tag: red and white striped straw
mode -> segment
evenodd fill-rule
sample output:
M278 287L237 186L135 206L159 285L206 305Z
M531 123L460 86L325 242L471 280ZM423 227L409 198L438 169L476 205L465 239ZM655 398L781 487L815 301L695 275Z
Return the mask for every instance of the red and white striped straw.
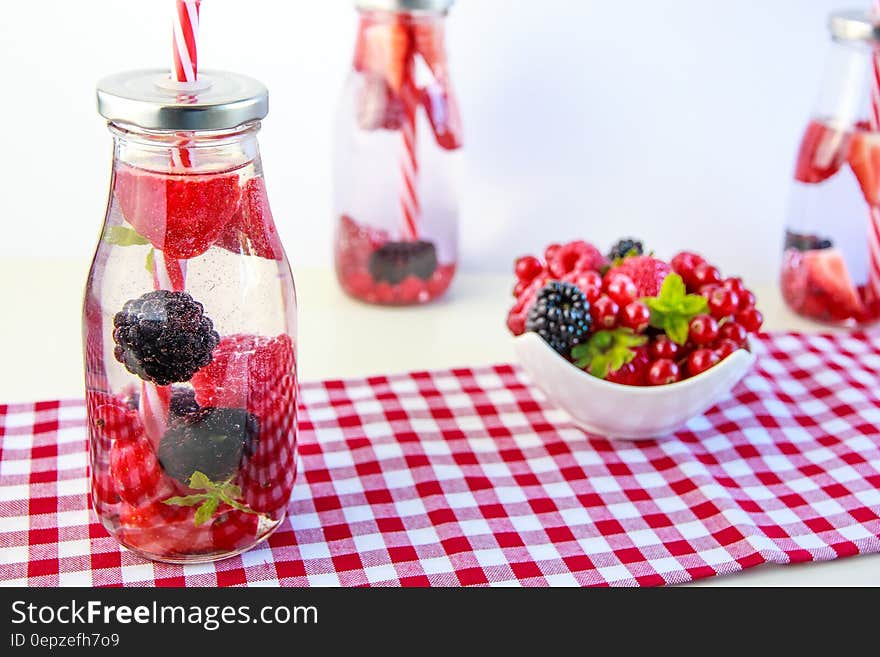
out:
M869 264L868 271L868 286L871 290L874 303L880 300L880 208L872 206L870 210L868 237ZM880 134L880 49L875 48L872 57L872 78L870 128L874 135ZM873 0L873 17L875 21L880 20L880 0Z
M172 27L172 45L173 54L172 77L177 83L192 83L198 80L198 39L200 8L201 0L175 0L175 9ZM177 168L187 168L192 166L191 152L185 148L171 150L172 163ZM184 103L187 99L187 94L182 94L177 98ZM185 138L182 143L186 143Z
M198 78L198 62L197 49L199 25L199 16L201 0L176 0L176 8L173 24L173 75L175 80L179 82L195 82Z
M406 101L403 123L401 127L401 152L400 161L402 182L400 200L403 219L403 238L409 240L416 240L418 235L418 222L420 214L420 206L418 196L418 166L416 134L416 106L414 102Z
M176 0L173 28L173 56L172 79L180 83L191 83L197 80L198 69L197 46L200 0ZM167 428L170 409L171 387L167 386L162 387L142 381L139 411L147 435L156 449ZM166 257L163 251L156 249L153 253L153 288L180 291L185 290L187 261ZM171 149L172 167L184 169L193 166L190 150L184 147L187 142L185 136L181 141L181 147ZM181 94L177 99L185 101L187 94Z

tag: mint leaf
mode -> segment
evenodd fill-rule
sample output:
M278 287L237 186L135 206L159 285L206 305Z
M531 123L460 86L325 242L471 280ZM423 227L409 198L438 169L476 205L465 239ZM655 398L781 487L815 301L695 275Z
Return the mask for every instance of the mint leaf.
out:
M194 517L194 526L200 526L209 521L222 503L245 513L256 514L256 512L241 502L242 492L240 487L231 483L231 478L221 482L213 482L203 473L199 471L194 471L189 480L189 487L206 492L183 496L177 496L166 499L162 502L169 505L190 507L199 505Z
M146 257L145 265L145 269L152 275L155 270L155 249L151 248Z
M195 495L190 495L181 497L177 496L169 498L163 501L164 504L178 506L194 506L203 502L208 498L208 495L202 494L197 494Z
M677 344L682 345L687 342L689 331L689 320L680 315L674 315L666 319L664 327L667 334L670 339Z
M687 341L689 321L694 317L704 313L708 310L708 302L702 295L688 294L683 279L678 274L672 273L665 278L658 297L648 297L643 300L651 312L650 326L663 330L673 342L682 345Z
M194 471L190 478L189 487L198 490L207 490L215 488L216 486L206 475L199 471Z
M123 246L144 245L149 244L149 241L131 228L123 226L110 226L105 232L103 237L104 241L110 244L118 246Z
M610 372L616 371L633 360L636 354L634 348L642 346L647 342L647 337L634 334L630 329L617 329L601 331L594 334L587 343L576 346L572 351L572 356L575 360L575 365L602 379L606 378Z
M701 295L688 295L682 300L681 307L682 311L693 316L705 313L708 311L708 300Z
M208 496L208 498L196 511L194 519L194 525L199 526L210 520L217 508L219 503L219 498L216 496Z

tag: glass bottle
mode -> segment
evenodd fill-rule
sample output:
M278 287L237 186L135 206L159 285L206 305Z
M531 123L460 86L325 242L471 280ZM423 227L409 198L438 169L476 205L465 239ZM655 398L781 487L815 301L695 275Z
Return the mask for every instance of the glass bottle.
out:
M86 286L83 323L92 504L105 529L124 546L150 559L180 563L211 561L240 553L266 538L283 521L294 483L297 424L296 297L292 275L270 211L256 136L268 108L267 90L252 78L210 70L183 95L164 71L126 72L103 79L98 86L98 106L114 137L114 158L106 217Z
M796 164L787 222L780 284L783 298L792 310L808 318L832 324L855 327L874 323L880 316L880 131L880 96L871 101L875 75L880 82L880 60L875 64L873 54L880 43L880 34L867 12L838 12L831 16L829 25L833 43L819 98L802 138Z
M449 72L445 46L445 18L453 0L357 0L360 19L352 71L345 86L337 115L335 147L335 264L340 285L350 296L368 302L386 305L408 305L428 302L444 294L454 277L458 256L458 217L457 196L453 179L455 154L462 148L461 119Z

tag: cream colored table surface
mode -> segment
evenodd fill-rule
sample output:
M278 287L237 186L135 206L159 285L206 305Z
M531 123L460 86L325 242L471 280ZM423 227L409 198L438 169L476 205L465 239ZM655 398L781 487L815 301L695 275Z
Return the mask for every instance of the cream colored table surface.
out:
M505 322L512 276L502 274L460 274L447 298L430 306L406 309L382 309L351 301L340 292L331 270L295 270L300 312L300 373L303 380L352 377L408 371L511 362L514 358ZM0 316L0 403L83 397L80 333L81 296L88 265L87 261L15 259L0 261L0 294L4 304ZM880 585L880 554L825 563L790 566L762 566L734 576L702 580L698 585ZM776 291L770 287L756 290L768 330L818 330L815 325L799 319L785 309Z

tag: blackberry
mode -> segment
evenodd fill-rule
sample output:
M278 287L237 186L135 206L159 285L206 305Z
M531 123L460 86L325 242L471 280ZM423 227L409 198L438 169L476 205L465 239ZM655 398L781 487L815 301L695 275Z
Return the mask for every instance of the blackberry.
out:
M173 386L170 401L169 409L172 417L182 417L193 414L198 412L201 408L196 399L196 394L194 389L183 386Z
M219 334L214 330L212 321L205 315L202 304L196 301L187 293L159 290L145 294L137 299L127 301L122 310L115 315L113 336L116 346L114 352L116 359L125 365L127 370L145 380L161 386L188 381L198 370L211 362L213 351L220 339Z
M618 241L611 249L608 254L608 259L612 261L631 256L638 256L644 254L642 241L632 238L623 238Z
M529 311L526 323L526 330L535 332L540 336L555 350L568 358L573 347L586 340L591 326L590 305L582 291L572 284L552 280L540 290L532 307Z
M822 250L832 248L833 242L829 239L809 234L801 234L786 230L785 249L795 249L799 251Z
M226 481L238 471L243 455L253 453L259 430L257 418L244 409L232 408L205 407L193 413L173 419L171 425L161 440L158 451L158 459L163 469L172 477L182 483L187 484L194 472L199 471L215 482Z
M388 242L371 254L369 262L369 271L375 282L387 282L393 285L399 284L411 275L427 281L437 269L438 263L434 244L424 241L412 242Z

